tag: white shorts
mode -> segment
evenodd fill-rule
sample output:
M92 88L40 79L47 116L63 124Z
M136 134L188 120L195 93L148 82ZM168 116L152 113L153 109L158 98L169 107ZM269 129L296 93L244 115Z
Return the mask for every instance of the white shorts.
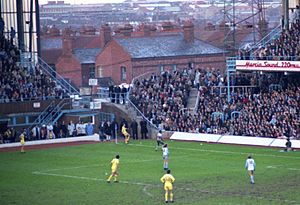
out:
M168 155L163 155L163 159L168 159Z

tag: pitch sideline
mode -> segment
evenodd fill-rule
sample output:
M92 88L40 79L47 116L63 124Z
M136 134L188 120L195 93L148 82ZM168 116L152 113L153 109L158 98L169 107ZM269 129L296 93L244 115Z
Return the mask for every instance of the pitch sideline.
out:
M207 152L216 153L231 154L244 155L248 155L249 153L240 152L224 151L214 150L204 149L198 148L200 149L188 148L176 147L172 147L172 149L184 150L195 151ZM296 159L300 159L300 155L299 157L295 156L283 156L279 155L265 154L260 154L258 153L254 155L256 156L271 157L283 158ZM128 144L129 146L146 147L153 148L153 146L138 144Z

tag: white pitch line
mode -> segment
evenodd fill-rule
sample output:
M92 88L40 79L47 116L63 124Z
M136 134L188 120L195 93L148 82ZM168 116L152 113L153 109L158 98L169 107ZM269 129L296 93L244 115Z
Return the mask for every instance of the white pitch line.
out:
M108 164L94 164L92 165L77 166L73 167L59 168L45 170L37 171L40 172L48 172L57 171L66 170L79 169L84 168L97 167L108 166ZM160 161L163 159L149 159L147 160L136 160L125 162L127 161L123 162L122 161L122 165L124 163L126 166L126 164L137 163L141 163L155 161ZM184 156L180 157L178 158L183 158Z
M60 177L70 178L77 179L87 180L94 181L101 181L106 182L106 179L96 178L90 177L78 176L62 174L48 173L36 171L34 172L32 172L32 174L39 175L53 176ZM138 185L142 186L146 186L159 187L158 185L144 183L138 182L122 181L124 180L120 181L119 182L119 183L126 184Z
M39 175L53 176L60 177L70 178L77 179L95 181L99 181L106 182L106 179L97 178L89 177L77 176L61 174L47 173L46 173L35 171L36 172L32 172L32 174ZM147 191L147 188L150 187L162 187L159 185L151 184L139 182L123 181L124 180L120 181L119 182L119 183L124 184L128 184L135 185L144 186L143 191L143 192L152 197L153 195ZM195 192L200 193L207 193L214 194L218 192L209 191L205 190L199 190L188 188L181 188L177 187L174 189L177 189ZM272 198L271 199L259 196L255 196L256 198L274 201L282 201L292 203L299 203L296 201L288 200L284 199L280 199ZM239 196L252 198L252 196L248 196L240 195Z
M227 151L211 150L205 149L199 148L201 149L187 148L177 147L173 147L169 149L173 149L184 150L195 151L208 152L215 153L232 154L244 155L248 155L250 153L238 152ZM266 154L262 154L256 153L255 156L273 157L282 158L296 159L300 159L300 155L299 157L295 156L286 156L278 155ZM138 144L128 144L131 146L135 146L140 147L138 146L144 147L148 147L153 148L153 146L144 145Z
M148 185L144 186L143 191L145 194L151 197L153 197L153 195L149 192L147 190L148 186L146 186Z
M271 166L267 166L266 168L271 169L275 169L279 168L280 169L286 169L294 171L300 171L300 169L299 168L285 167L283 166L285 165L269 165Z

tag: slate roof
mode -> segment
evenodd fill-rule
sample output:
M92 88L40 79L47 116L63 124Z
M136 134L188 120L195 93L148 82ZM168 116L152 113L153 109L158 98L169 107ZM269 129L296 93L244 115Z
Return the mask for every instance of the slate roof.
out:
M95 63L96 57L100 52L102 50L99 48L85 48L81 49L75 49L74 48L73 53L78 60L79 60L81 64Z
M195 55L216 54L223 53L223 50L197 39L194 40L194 42L190 43L185 42L183 35L179 34L180 35L164 36L159 36L131 38L116 38L116 41L125 49L131 54L132 58L140 58L161 57L184 56L191 55Z
M63 44L62 43L62 38L42 38L41 41L41 50L45 50L58 49L62 49Z

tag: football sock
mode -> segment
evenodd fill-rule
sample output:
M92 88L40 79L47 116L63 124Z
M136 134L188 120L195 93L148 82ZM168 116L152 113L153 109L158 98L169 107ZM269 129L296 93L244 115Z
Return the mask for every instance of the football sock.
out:
M165 194L165 201L168 201L168 191L166 191Z
M252 183L254 183L254 176L252 174L250 177Z
M110 181L112 177L112 176L111 174L107 180L108 181Z
M174 193L170 192L170 201L173 201L173 194Z
M117 178L117 176L115 176L114 179L114 181L118 181Z

